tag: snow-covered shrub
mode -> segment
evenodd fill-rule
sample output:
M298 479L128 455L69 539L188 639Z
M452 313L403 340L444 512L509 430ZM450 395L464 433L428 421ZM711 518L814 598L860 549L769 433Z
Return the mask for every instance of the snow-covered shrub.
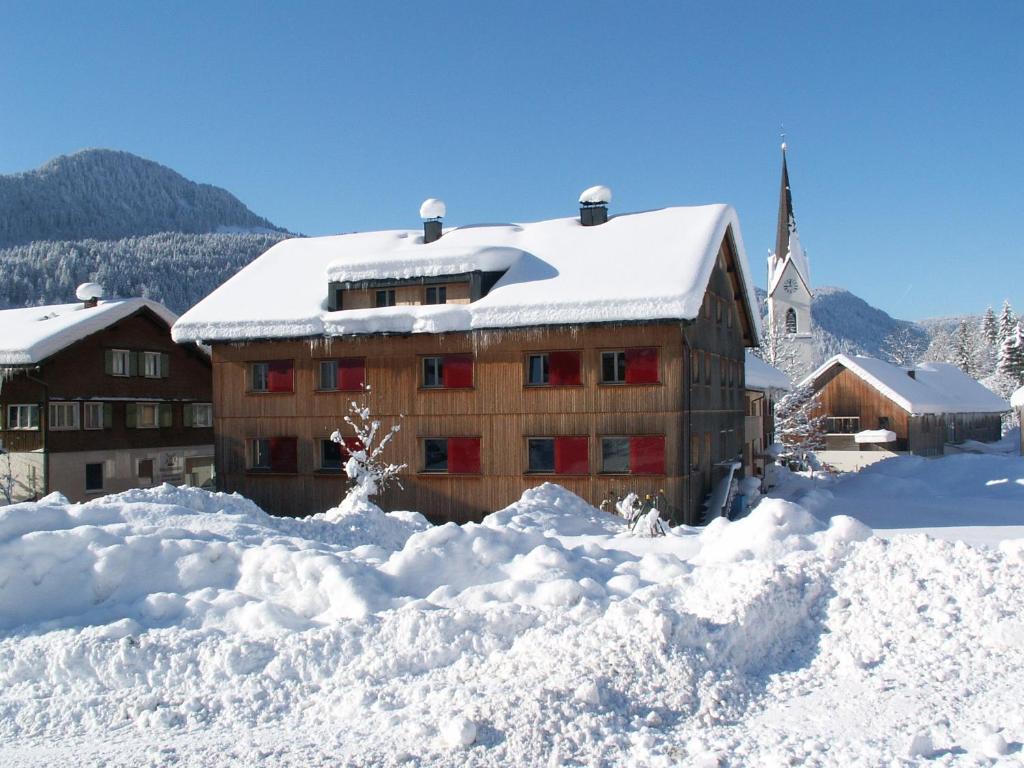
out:
M352 484L344 500L328 513L329 519L339 520L352 513L368 510L382 511L370 499L383 491L393 481L397 481L398 475L407 465L386 462L382 456L389 443L400 430L400 424L395 424L383 431L381 421L372 418L371 408L365 403L351 401L348 414L343 420L354 435L354 439L343 436L340 430L335 430L329 438L349 451L349 457L345 465L345 471ZM364 387L367 397L370 392L370 385Z

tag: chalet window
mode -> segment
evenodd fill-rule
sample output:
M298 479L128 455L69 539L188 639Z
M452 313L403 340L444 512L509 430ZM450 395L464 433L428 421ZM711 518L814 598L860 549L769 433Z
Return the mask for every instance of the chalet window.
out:
M318 391L358 391L363 389L365 384L365 362L363 358L343 358L334 360L320 360Z
M664 436L606 437L602 438L602 472L617 474L656 474L660 475L665 473Z
M706 385L710 385L711 383L712 372L711 353L709 352L704 352L704 381Z
M435 287L427 287L425 290L425 299L424 303L428 305L446 304L446 286L437 286Z
M392 307L396 305L396 293L395 289L385 289L381 290L377 290L375 294L375 306L379 308L382 307Z
M724 302L720 297L715 297L715 318L717 324L721 324L723 319L723 306Z
M184 408L184 422L186 427L197 428L211 428L213 425L212 404L208 403L189 403Z
M658 348L634 348L618 351L602 351L602 384L636 384L655 383L659 382Z
M56 431L76 430L79 429L79 407L78 403L72 402L51 402L49 406L49 418L48 429Z
M834 434L853 434L860 431L860 422L859 417L828 417L827 422L828 432Z
M138 480L141 485L152 485L154 477L154 463L153 459L142 459L137 462L137 474Z
M85 491L99 491L103 490L104 484L104 467L103 463L87 463L85 466Z
M480 450L481 438L473 437L462 437L458 438L428 438L423 440L424 456L423 471L429 473L469 474L479 474L481 470Z
M271 438L258 438L250 440L250 469L282 473L297 473L297 437L273 437Z
M589 465L588 438L584 436L572 436L568 437L528 438L528 471L532 473L549 473L569 475L582 475L589 474Z
M785 330L787 334L793 334L797 333L797 318L795 310L793 308L789 308L786 313L785 318Z
M146 351L142 353L143 371L143 375L148 378L166 378L168 374L169 363L169 356L163 353Z
M83 404L82 418L83 428L87 430L97 430L108 428L112 425L112 407L110 404L94 402L88 402Z
M340 472L346 460L344 448L341 444L329 439L320 439L320 467L321 471L332 472Z
M131 375L131 366L132 356L130 350L116 349L108 350L108 373L115 376L126 377Z
M463 388L471 388L473 384L473 358L468 355L444 355L446 356L423 357L423 372L422 387L427 388L442 388L446 389Z
M126 408L126 427L130 429L144 429L165 428L173 426L173 405L169 403L127 403Z
M691 381L694 383L699 383L701 376L701 357L699 352L695 351L691 351L690 359L691 371Z
M250 365L250 391L256 393L271 393L292 392L294 388L294 375L293 364L291 360L277 360L279 361L256 362Z
M545 385L554 386L579 385L581 381L581 362L580 353L576 351L557 351L553 352L530 354L527 358L527 384L531 386L541 386Z
M39 430L39 405L25 404L23 405L9 405L7 412L7 424L6 426L8 430Z

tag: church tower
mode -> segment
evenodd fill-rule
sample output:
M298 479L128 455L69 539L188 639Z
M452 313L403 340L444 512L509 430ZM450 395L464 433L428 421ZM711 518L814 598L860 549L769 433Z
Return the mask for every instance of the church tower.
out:
M781 335L785 336L787 344L791 344L799 360L800 367L805 373L812 370L815 356L811 328L811 303L812 297L808 258L801 246L794 217L786 154L787 146L784 142L781 146L782 152L782 170L775 250L768 256L768 288L767 292L768 322Z

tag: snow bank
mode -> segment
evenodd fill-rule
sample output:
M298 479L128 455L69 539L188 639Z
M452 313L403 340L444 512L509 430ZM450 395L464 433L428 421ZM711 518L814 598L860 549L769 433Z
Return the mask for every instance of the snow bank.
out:
M595 509L558 486L546 484L478 524L427 527L413 514L278 521L240 497L163 487L71 505L57 496L0 510L0 749L9 765L56 763L69 753L81 764L466 765L887 764L916 752L981 755L1018 751L1024 731L1019 693L1024 681L1024 574L1018 549L980 550L918 536L887 542L847 516L821 522L800 505L769 498L743 520L675 530L655 540L631 537L622 520Z

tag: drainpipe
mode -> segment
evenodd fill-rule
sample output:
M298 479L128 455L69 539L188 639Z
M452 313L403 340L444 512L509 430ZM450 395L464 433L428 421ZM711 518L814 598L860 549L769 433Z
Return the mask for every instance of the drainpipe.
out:
M40 406L40 412L39 423L42 434L43 466L43 496L50 494L49 483L49 466L50 460L48 448L48 416L49 386L45 381L34 376L26 370L25 374L28 379L42 387L44 393L43 402Z

